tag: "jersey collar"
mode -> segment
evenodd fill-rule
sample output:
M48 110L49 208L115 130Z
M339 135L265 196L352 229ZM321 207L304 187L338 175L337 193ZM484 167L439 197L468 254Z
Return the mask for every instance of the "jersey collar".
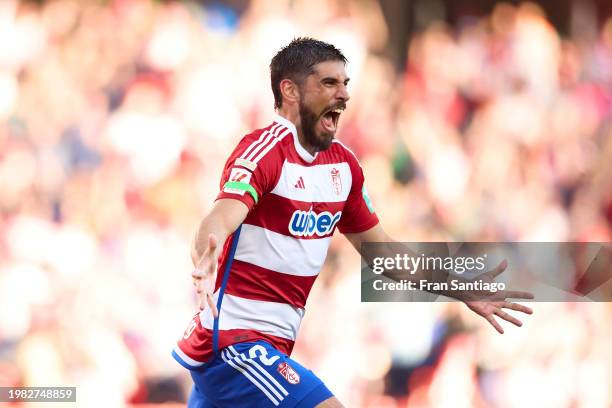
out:
M290 121L283 117L275 113L274 121L281 124L290 130L293 136L294 145L297 152L300 157L306 162L311 163L317 158L318 152L313 155L311 154L300 144L295 125Z

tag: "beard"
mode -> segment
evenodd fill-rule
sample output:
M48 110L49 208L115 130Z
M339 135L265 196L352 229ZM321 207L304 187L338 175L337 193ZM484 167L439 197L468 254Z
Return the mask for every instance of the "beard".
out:
M315 113L300 99L299 106L299 110L302 132L307 143L317 149L317 151L323 151L328 149L331 145L335 134L322 131L318 136L315 127L320 118L321 115Z

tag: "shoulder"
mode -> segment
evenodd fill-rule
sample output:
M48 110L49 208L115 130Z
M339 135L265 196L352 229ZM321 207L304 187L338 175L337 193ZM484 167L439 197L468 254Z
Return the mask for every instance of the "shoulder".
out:
M336 139L334 139L332 144L329 149L331 155L340 159L347 162L353 171L354 171L361 166L357 157L351 149L346 145L340 141Z
M283 152L283 147L289 138L285 137L291 132L286 127L275 122L264 128L257 129L243 137L238 144L232 155L231 159L235 159L236 163L253 170L258 166L264 164L272 164L278 162L282 162Z

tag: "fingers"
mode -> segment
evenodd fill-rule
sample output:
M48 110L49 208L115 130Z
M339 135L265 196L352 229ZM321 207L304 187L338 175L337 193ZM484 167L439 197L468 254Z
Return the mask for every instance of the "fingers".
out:
M214 302L213 295L207 291L202 292L198 293L198 306L201 311L206 309L207 305L209 307L212 314L214 318L218 318L218 310Z
M198 299L200 300L200 299L206 291L203 279L199 278L195 278L197 279L194 279L194 283L196 290L196 294L198 295ZM199 300L198 305L200 306L200 309L202 309L202 304Z
M508 302L495 303L496 308L493 313L485 316L486 320L501 334L504 333L503 329L494 317L493 315L497 316L513 324L518 327L522 327L522 321L509 314L502 310L502 308L505 308L521 312L528 314L532 314L533 310L526 306L519 304Z
M204 293L198 293L197 295L198 303L198 307L200 311L202 311L204 310L206 306L206 302L205 297L206 297Z
M202 254L197 266L196 269L201 271L210 275L214 274L216 266L217 261L216 256L218 244L218 240L215 234L211 233L208 237L207 247Z
M523 291L503 291L502 294L504 298L508 298L527 299L534 299L534 295L532 293Z
M505 333L502 327L495 317L496 316L513 324L518 327L522 327L523 322L503 310L503 308L513 310L527 314L532 314L533 310L526 306L520 304L504 301L486 301L484 302L470 302L466 303L470 309L484 318L501 334Z
M195 286L198 300L198 306L199 310L204 310L208 305L214 318L218 318L218 310L214 302L214 300L210 286L210 282L208 280L200 278L194 278L193 282Z
M495 320L494 316L490 314L485 317L488 322L501 334L505 333L504 332L504 331L500 324Z
M214 318L217 318L218 316L218 310L214 302L212 294L209 292L207 292L205 298L206 296L206 300Z
M194 281L194 285L196 282L196 281L201 280L205 275L203 271L199 268L194 268L194 269L192 272L191 276Z
M489 272L487 273L490 274L492 278L494 278L501 274L507 267L508 265L508 263L506 259L504 259L496 268Z
M504 302L502 306L501 307L517 311L528 314L532 314L533 312L534 311L530 308L526 306L519 304L508 302Z
M497 309L494 313L494 314L503 319L517 326L517 327L521 327L522 326L522 322L516 318L505 312L500 309Z
M204 298L205 294L203 284L201 279L196 279L198 280L194 280L194 282L196 289L197 301L198 309L200 310L204 310L205 306Z
M218 317L218 310L214 302L211 286L214 284L214 278L216 269L217 259L215 258L218 245L218 240L215 234L211 233L208 236L207 246L197 266L192 272L192 276L198 299L198 306L200 310L204 310L208 306L215 318Z

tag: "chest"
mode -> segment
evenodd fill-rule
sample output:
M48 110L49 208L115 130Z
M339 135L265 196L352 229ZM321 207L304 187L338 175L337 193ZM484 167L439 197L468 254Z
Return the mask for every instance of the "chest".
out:
M276 185L272 192L277 195L293 201L315 205L319 203L342 203L346 201L352 185L352 177L349 165L345 162L307 166L302 165L285 161L280 170L280 175Z

